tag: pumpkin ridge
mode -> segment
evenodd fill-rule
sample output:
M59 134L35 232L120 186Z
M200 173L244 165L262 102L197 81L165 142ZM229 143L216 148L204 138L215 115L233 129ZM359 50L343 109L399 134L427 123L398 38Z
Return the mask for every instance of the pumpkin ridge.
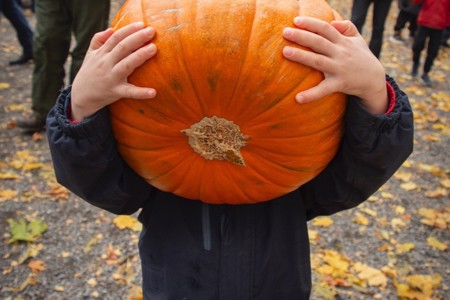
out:
M286 139L293 140L317 135L318 134L323 133L329 131L333 133L334 127L340 127L342 120L337 118L331 122L326 124L326 126L320 127L314 127L315 130L304 133L300 136L294 132L293 135L275 136L257 136L252 132L257 132L268 127L272 124L270 121L261 122L260 124L256 124L253 126L248 126L244 129L248 134L252 136L253 140L268 140L266 141L275 140L282 140ZM264 135L267 132L263 132Z
M291 166L288 164L284 164L281 162L277 162L276 164L272 161L266 158L261 154L257 153L252 153L253 158L257 158L261 161L263 161L267 164L271 164L282 169L283 169L299 173L309 172L314 171L312 172L325 168L327 164L318 166L316 167L297 167ZM328 153L321 152L320 155L324 155ZM271 180L274 181L274 177L270 177ZM279 184L280 186L284 186L284 185ZM286 186L290 186L291 185L286 185ZM328 152L330 151L326 151L324 152Z
M290 189L298 188L298 184L289 183L279 176L279 178L268 172L260 168L258 164L253 163L253 175L254 177L258 176L263 183L267 183L269 185L276 186L277 188ZM259 162L263 162L274 167L279 170L282 169L285 171L286 169L280 165L266 159L260 155L253 153L252 158L253 162L256 160Z
M117 113L115 113L115 110L110 110L110 113L113 118L114 116L115 122L122 124L121 125L121 126L138 131L150 136L155 136L159 138L160 138L160 135L150 133L146 130L147 128L138 127L137 125L130 124L129 120L119 118L123 114ZM167 127L167 132L174 132L174 136L176 136L177 131L172 129L173 128L173 124L167 125L164 123L159 123L159 126L163 125ZM173 121L173 123L178 123L179 127L183 127L187 124L185 123L171 118L171 121ZM157 110L153 110L153 111L165 116L170 117L162 113ZM162 130L163 129L159 129L158 131ZM120 112L123 113L123 111ZM146 109L148 108L147 106ZM134 110L133 113L135 112Z
M253 33L255 25L256 17L256 11L258 8L258 0L254 0L254 6L252 22L251 26L250 33L245 44L246 45L244 57L242 59L238 73L239 75L235 82L235 84L233 88L230 99L226 102L227 104L226 110L229 110L229 107L233 107L236 100L235 100L237 91L242 78L242 71L247 62L249 46Z
M258 112L256 117L252 116L250 116L244 119L241 126L245 128L249 126L247 122L255 122L257 125L259 121L257 119L266 117L265 116L265 114L269 114L271 113L273 109L278 108L278 105L282 104L287 97L297 89L299 88L299 86L305 79L306 78L312 74L310 73L318 72L311 68L307 68L308 72L305 72L305 74L302 74L303 76L298 77L298 81L294 84L293 84L291 89L287 90L282 94L278 95L279 100L265 109ZM243 111L244 114L247 114L247 111ZM291 101L295 102L295 101L294 97Z
M160 160L162 161L167 160L165 161L170 160L172 166L178 167L187 161L187 160L191 158L187 155L184 155L181 159L179 155L180 153L179 151L176 153L168 151L164 151L162 155L160 151L158 154L159 158L164 157L164 160ZM158 171L158 175L150 176L152 177L146 176L144 177L151 180L153 180L152 181L160 178L166 176L172 172L178 173L179 175L180 171L184 170L188 171L190 169L188 168L167 168L167 170L163 172L159 168ZM144 151L148 153L144 153L143 157L150 156L152 156L153 152L149 153L146 151ZM130 151L135 152L140 152L145 150L141 150L133 149ZM171 157L176 157L176 159L171 159ZM121 147L123 146L122 144Z
M185 57L184 55L180 55L182 72L187 76L189 84L201 109L201 114L204 115L205 109L204 105L199 96L201 96L193 83L194 82ZM176 19L174 27L176 27L175 31L178 38L177 39L181 54L184 53L184 47L180 33L179 27L187 22L181 22L180 18L180 14L176 14ZM174 91L170 90L170 93L174 99L176 99L178 103L185 103L182 98L179 97ZM191 109L192 116L190 117L194 118L198 116L198 112L193 109ZM158 68L158 73L162 74L160 78L165 78L164 73ZM182 115L180 112L179 114L171 115L170 118L175 118ZM183 109L191 107L190 105L180 105ZM184 125L191 125L184 120L182 123ZM197 10L195 6L195 15ZM153 110L158 112L158 110ZM181 8L177 8L178 10Z
M193 91L195 95L195 98L198 103L200 108L201 108L201 114L204 115L206 110L203 102L200 96L200 94L197 88L194 83L193 77L188 64L187 63L185 55L181 55L181 59L183 68L189 80L188 80ZM178 38L179 36L178 40L180 48L180 52L183 53L185 48L183 44L183 40L181 34L180 36L180 31L176 31ZM192 14L195 14L197 17L198 6L197 8L198 2L196 2L197 4L192 10ZM175 23L179 24L180 22L178 14L177 16L177 22ZM196 17L192 19L196 22ZM186 124L190 126L192 124ZM190 6L193 7L194 5Z

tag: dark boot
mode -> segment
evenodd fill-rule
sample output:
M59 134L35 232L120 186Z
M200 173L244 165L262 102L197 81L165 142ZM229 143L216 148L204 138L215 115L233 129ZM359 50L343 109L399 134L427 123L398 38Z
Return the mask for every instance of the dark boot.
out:
M431 80L428 74L426 73L424 73L421 77L422 81L426 86L431 87L433 85Z
M33 58L32 54L23 53L18 59L14 60L9 62L9 65L17 65L24 64L33 59Z
M46 118L44 117L39 117L35 114L31 114L30 116L22 118L16 120L16 126L29 132L36 132L43 131L45 128Z
M411 75L413 75L411 76L415 78L417 76L418 72L419 64L414 63L413 65Z

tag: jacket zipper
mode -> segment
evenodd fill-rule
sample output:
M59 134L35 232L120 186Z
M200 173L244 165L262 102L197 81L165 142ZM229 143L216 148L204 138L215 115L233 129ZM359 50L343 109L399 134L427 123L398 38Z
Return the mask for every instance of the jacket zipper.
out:
M211 251L212 246L211 243L211 235L210 212L210 208L209 204L205 203L203 203L202 208L202 220L203 240L203 244L204 250L209 251Z

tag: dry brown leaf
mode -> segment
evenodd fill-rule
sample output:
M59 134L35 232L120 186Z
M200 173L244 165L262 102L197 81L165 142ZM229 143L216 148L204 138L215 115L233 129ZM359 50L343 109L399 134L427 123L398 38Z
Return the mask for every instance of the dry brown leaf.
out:
M448 193L447 189L443 188L435 188L437 189L425 192L425 196L429 198L437 198L448 197Z
M28 266L31 270L34 273L38 273L46 270L45 264L44 261L40 260L31 260L28 264Z

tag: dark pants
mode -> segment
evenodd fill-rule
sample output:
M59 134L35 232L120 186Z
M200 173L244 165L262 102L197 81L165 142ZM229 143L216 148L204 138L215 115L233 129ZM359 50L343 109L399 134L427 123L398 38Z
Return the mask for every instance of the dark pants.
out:
M420 26L419 26L414 40L412 48L413 52L413 62L415 66L418 66L420 62L420 58L422 50L427 47L427 53L426 58L423 69L423 73L427 73L431 70L434 60L438 53L441 41L443 30L441 30ZM426 45L427 39L429 44Z
M33 32L28 22L23 13L22 9L16 0L0 0L0 10L9 21L16 31L19 42L22 48L23 54L28 56L32 54L33 48Z
M71 63L69 67L69 81L72 82L82 63L92 38L94 34L107 28L110 8L110 0L36 0L35 5L36 24L34 42L34 59L35 65L32 82L32 109L38 118L45 118L48 112L54 104L60 90L64 86L65 70L64 66L71 50ZM76 44L71 48L72 33Z
M392 0L354 0L352 8L351 20L355 25L360 33L362 33L362 31L370 4L373 2L373 24L372 33L369 45L369 47L373 54L378 58L379 58L381 51L383 40L383 35L385 23L388 14L391 6Z
M413 13L404 10L400 10L395 24L394 27L394 31L399 32L405 27L408 22L409 25L408 27L409 31L409 36L413 38L417 29L417 15Z

